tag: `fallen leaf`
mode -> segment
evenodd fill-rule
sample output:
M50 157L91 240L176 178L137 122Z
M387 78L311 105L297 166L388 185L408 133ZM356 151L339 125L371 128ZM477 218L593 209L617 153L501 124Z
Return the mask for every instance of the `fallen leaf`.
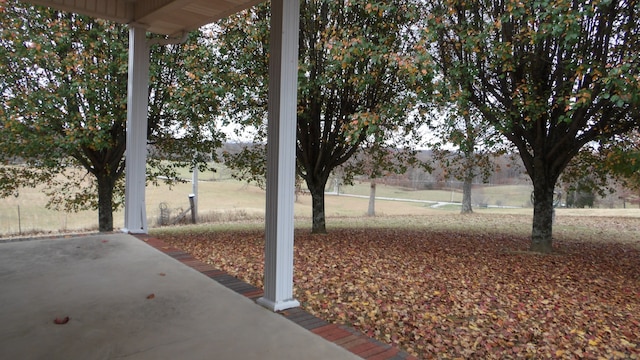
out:
M575 357L640 359L640 347L635 339L640 331L640 276L637 269L640 250L636 244L590 242L583 239L557 239L553 244L561 251L555 255L535 255L528 251L529 237L495 233L488 234L447 231L349 228L331 230L329 234L313 235L306 229L296 230L294 253L294 295L306 311L326 321L350 326L383 342L400 347L418 358L432 358L437 354L443 358L478 359ZM257 287L263 287L264 265L264 232L259 229L210 233L181 233L159 236L165 243L189 253L197 259ZM583 227L599 227L598 222L592 219L579 223ZM640 229L640 219L634 222ZM478 220L486 217L471 217Z
M58 317L53 320L54 324L60 325L67 324L69 322L70 318L67 316L63 318Z

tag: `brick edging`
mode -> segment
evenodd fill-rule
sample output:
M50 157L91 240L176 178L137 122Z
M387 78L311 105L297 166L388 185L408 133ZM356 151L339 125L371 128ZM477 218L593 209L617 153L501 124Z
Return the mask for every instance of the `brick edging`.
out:
M342 347L364 359L373 360L398 360L402 359L417 360L417 358L396 347L383 343L364 334L348 326L329 323L311 314L300 308L294 308L278 312L284 317L306 329ZM164 241L148 235L136 234L134 236L167 255L198 271L228 288L255 301L263 295L263 290L241 280L197 259L181 249L167 245Z

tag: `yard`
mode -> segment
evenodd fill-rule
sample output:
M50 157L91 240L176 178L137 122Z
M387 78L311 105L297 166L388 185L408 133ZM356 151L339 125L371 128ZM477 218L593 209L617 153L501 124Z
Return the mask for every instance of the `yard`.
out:
M295 296L306 310L328 321L349 325L386 343L394 344L422 358L605 358L636 359L640 357L640 220L640 209L558 209L554 232L556 254L543 256L527 252L532 208L483 208L468 216L458 215L459 207L433 207L428 203L379 200L376 205L378 217L364 217L367 207L367 183L343 190L358 196L327 196L328 235L310 235L310 196L303 195L296 201L295 276ZM208 216L212 223L188 226L154 228L151 233L256 286L262 287L263 265L264 190L234 181L219 180L200 183L200 214ZM0 235L15 234L20 227L28 233L93 228L97 218L93 212L71 215L42 210L46 200L38 189L27 189L16 198L2 199ZM147 194L148 213L152 226L158 214L158 205L164 202L177 214L186 204L191 184L180 184L174 188L150 187ZM418 191L380 186L378 196L430 201L451 201L460 194L451 192ZM490 204L498 201L517 204L529 196L530 188L523 186L485 188L484 193Z
M556 254L539 255L527 252L531 216L503 214L477 214L469 216L442 213L438 215L382 217L373 221L362 218L336 220L328 235L312 235L306 227L297 228L295 236L295 295L304 309L328 321L349 325L386 343L394 344L421 358L539 358L640 359L640 243L640 217L558 216L555 234ZM243 225L233 226L200 226L156 230L155 235L209 263L256 286L262 287L263 261L263 232L260 225Z

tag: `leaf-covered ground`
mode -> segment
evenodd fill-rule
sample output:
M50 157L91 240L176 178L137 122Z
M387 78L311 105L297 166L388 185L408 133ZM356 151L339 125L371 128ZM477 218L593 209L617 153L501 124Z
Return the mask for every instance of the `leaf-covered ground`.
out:
M312 235L306 230L295 230L295 296L307 311L328 321L347 324L386 343L395 344L421 358L493 358L640 359L640 251L634 244L610 242L557 241L555 255L538 255L527 252L528 238L511 235L479 234L469 235L459 232L368 228L331 230L328 235ZM263 265L263 231L240 231L161 234L162 239L254 285L262 287Z

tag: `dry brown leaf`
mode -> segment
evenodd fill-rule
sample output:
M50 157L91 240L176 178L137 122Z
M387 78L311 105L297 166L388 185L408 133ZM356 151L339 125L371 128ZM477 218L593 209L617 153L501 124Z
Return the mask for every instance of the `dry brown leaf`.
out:
M58 325L63 325L68 323L70 319L67 315L66 317L59 317L55 318L53 322Z

